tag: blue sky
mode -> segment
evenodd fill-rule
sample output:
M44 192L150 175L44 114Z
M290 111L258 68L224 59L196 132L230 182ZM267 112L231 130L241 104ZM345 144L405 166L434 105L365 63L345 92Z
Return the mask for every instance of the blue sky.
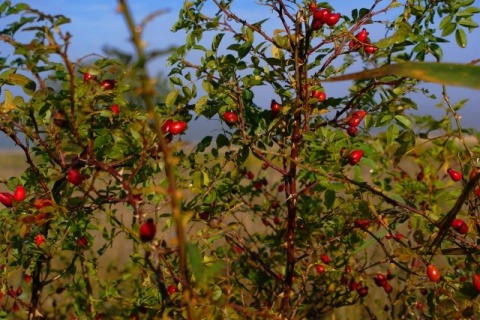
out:
M92 53L102 53L102 49L106 45L128 51L133 51L128 39L128 33L122 16L116 12L117 0L84 0L80 1L64 0L56 0L54 1L11 1L15 3L23 2L48 14L62 14L70 18L72 22L62 27L73 35L70 50L71 57L74 60ZM129 2L137 22L153 11L157 10L168 9L168 13L157 18L151 22L145 30L144 36L150 48L164 49L172 45L181 45L185 38L185 33L172 33L170 29L176 20L180 9L184 5L182 0L150 0L146 1L133 0ZM444 61L465 63L480 58L480 44L473 39L480 39L480 33L478 29L469 35L470 42L466 49L461 49L457 47L452 36L452 43L444 45ZM479 126L476 119L478 114L476 102L480 93L479 91L460 88L452 88L451 94L454 101L464 98L474 99L464 111L464 126ZM237 0L234 7L236 12L245 17L250 21L257 21L272 16L270 12L264 7L253 6L253 0ZM349 83L336 83L326 85L326 89L329 96L342 96L348 87ZM340 3L331 2L338 12L349 14L354 7L358 6L358 2L340 1ZM155 74L160 71L168 72L165 66L166 59L160 59L151 64L151 73ZM426 101L425 111L440 116L439 110L432 107L437 102ZM372 27L369 31L373 41L384 36L383 31ZM259 98L258 104L267 106L272 98L268 93ZM201 132L201 128L192 128L191 135L195 136ZM400 12L398 10L391 15L378 16L386 20ZM439 85L434 85L431 89L439 92ZM0 148L5 146L4 140L0 138ZM266 28L273 30L275 26L267 24ZM480 0L476 0L476 5L479 6ZM1 29L4 22L0 21ZM363 1L364 5L367 5L367 1ZM368 5L373 2L368 0ZM478 17L476 23L480 23ZM0 101L4 101L1 95Z

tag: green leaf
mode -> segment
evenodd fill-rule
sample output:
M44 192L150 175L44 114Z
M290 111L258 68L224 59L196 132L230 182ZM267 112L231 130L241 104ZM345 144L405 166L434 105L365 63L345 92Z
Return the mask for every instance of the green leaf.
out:
M444 37L445 37L453 33L457 27L458 26L454 23L450 23L452 22L446 24L444 30L443 28L441 36Z
M383 39L376 43L375 44L376 47L381 48L386 48L391 46L395 44L398 44L403 42L408 38L409 34L411 31L411 27L407 22L403 21L396 27L398 28L396 32L391 36Z
M203 280L203 267L202 258L198 249L196 246L190 243L187 243L187 253L191 267L193 275L195 276L197 282L202 282Z
M457 29L455 33L455 37L457 45L462 48L465 48L467 44L467 40L465 32L463 29Z
M325 207L326 205L327 209L331 209L333 207L336 197L336 193L334 190L328 189L325 193Z
M393 145L394 142L397 137L398 137L399 131L398 127L395 125L393 124L389 126L386 133L387 141L387 145Z
M224 146L229 146L230 144L230 142L228 138L223 134L219 134L216 139L217 148L219 149Z
M197 146L198 153L199 152L204 152L207 147L209 147L213 138L212 136L206 136L206 137L202 139L202 140Z
M200 98L199 99L195 105L195 111L197 114L201 114L203 110L203 106L207 103L208 99L208 96L204 96Z
M458 24L466 27L473 28L477 28L478 26L478 24L469 18L470 19L463 19L458 22Z
M7 77L7 81L11 82L22 87L23 91L27 94L32 96L35 91L36 87L36 83L27 77L23 75L19 74L11 74Z
M404 128L407 129L411 129L411 124L410 120L406 117L401 115L396 115L395 118L398 124Z
M224 36L224 33L220 33L216 34L212 42L212 49L213 51L217 51L218 48L220 43Z
M350 80L359 80L377 78L383 77L389 75L395 75L402 77L412 78L429 82L480 89L480 66L448 63L413 62L406 62L397 64L387 65L378 68L331 78L324 80L328 82Z
M165 106L168 107L172 107L176 101L176 100L178 96L178 90L174 89L176 90L172 90L167 96L165 102Z

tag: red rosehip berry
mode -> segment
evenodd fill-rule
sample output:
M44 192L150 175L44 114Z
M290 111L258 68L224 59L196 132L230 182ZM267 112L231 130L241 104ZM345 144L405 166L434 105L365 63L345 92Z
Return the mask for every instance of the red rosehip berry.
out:
M454 219L451 224L452 228L461 234L467 234L469 230L468 226L463 220L459 219Z
M316 2L311 2L309 6L309 9L310 13L315 13L317 9L317 5Z
M223 116L225 120L228 124L234 124L238 121L238 117L235 113L227 111L227 112L224 113Z
M139 233L141 241L146 242L153 240L154 237L156 233L156 226L153 219L150 218L140 226Z
M438 268L431 264L427 266L427 275L431 282L437 282L439 281L441 276L439 271Z
M347 130L347 134L352 137L356 137L358 134L358 128L356 127L349 127Z
M88 238L84 235L83 235L77 240L77 244L81 246L87 246L89 242L88 243Z
M41 234L37 234L35 238L35 242L37 246L37 247L41 247L42 244L46 243L46 241L45 237Z
M167 290L170 295L171 295L177 291L177 286L174 285L170 285Z
M364 297L368 295L368 287L359 287L357 290L357 291L360 296L360 297Z
M275 101L277 100L273 99L271 101L271 106L270 106L272 111L276 113L280 112L282 105Z
M349 158L349 164L353 166L354 165L355 165L360 161L364 154L364 151L362 150L354 150L350 153Z
M53 205L53 201L49 199L36 199L33 204L36 207L34 208L40 209L44 207L51 206Z
M321 254L320 259L321 259L323 263L328 264L331 262L329 257L327 257L329 256L325 254Z
M365 28L364 28L356 35L356 39L361 42L365 42L367 38L369 33L367 32Z
M369 45L368 45L364 47L364 50L366 54L371 54L375 53L378 49L377 47Z
M274 219L274 223L277 225L279 225L281 221L280 222L280 217L279 216L275 216Z
M356 110L353 114L353 116L357 117L361 119L362 119L366 116L367 112L363 110Z
M314 19L312 22L311 29L315 31L316 31L320 30L323 25L323 24L320 20Z
M317 265L316 268L316 272L319 274L321 274L325 272L325 267L322 265Z
M174 135L177 135L185 131L187 127L187 123L183 121L175 121L171 123L169 129L170 133Z
M13 194L13 198L17 201L22 201L25 197L26 193L25 189L22 185L18 185L15 190Z
M349 126L354 127L358 126L361 123L362 119L358 117L354 116L352 116L347 123Z
M340 14L338 13L334 13L336 14L330 14L329 18L328 19L325 23L329 26L333 26L338 22L340 18Z
M110 106L111 109L114 114L117 115L119 114L119 109L118 105L114 105Z
M111 79L105 79L107 80L103 80L100 84L100 87L104 90L112 90L116 87L115 86L116 81Z
M320 102L322 102L326 100L326 96L325 92L316 90L313 90L311 94L313 98L315 98Z
M460 181L463 177L463 175L457 171L454 170L450 168L450 169L447 170L448 173L453 181Z
M85 73L83 77L84 82L91 81L97 81L97 77L96 76L89 73Z
M324 9L317 10L314 14L314 19L320 21L322 24L327 22L329 20L331 13L329 9L323 8Z
M472 278L472 281L473 285L478 293L479 291L480 293L480 275L474 274Z
M0 192L0 202L6 207L12 207L13 203L13 195L6 192Z
M75 185L79 185L82 183L83 179L83 177L81 173L76 169L70 169L68 173L68 177L67 178L69 182Z

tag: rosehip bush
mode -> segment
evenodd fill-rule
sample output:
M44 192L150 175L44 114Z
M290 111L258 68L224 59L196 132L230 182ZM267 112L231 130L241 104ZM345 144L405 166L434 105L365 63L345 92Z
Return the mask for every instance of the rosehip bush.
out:
M72 37L61 29L69 18L44 14L24 4L1 3L0 16L15 19L0 33L4 45L13 48L13 54L0 58L0 84L4 100L1 105L0 130L18 146L28 166L21 176L3 177L0 247L2 318L23 311L31 318L142 318L207 319L218 318L315 319L348 311L373 318L426 317L478 317L478 246L480 175L476 175L479 135L475 130L462 127L461 112L466 100L452 101L446 83L479 88L479 67L426 62L443 60L442 43L454 39L460 47L467 47L467 32L479 27L473 19L480 10L470 1L414 2L372 1L369 7L343 12L324 2L282 0L251 2L252 7L268 8L268 19L258 21L236 14L235 1L199 0L185 3L172 30L185 37L185 42L169 58L169 92L163 101L158 98L146 65L158 52L145 50L142 37L125 0L118 0L119 9L129 29L137 63L127 65L116 59L70 60L68 49ZM182 143L181 138L196 117L221 128L200 139L192 149ZM445 115L439 120L420 113L411 93L419 93L437 102ZM326 81L354 80L350 87L338 96L326 90ZM441 83L441 96L435 97L418 79ZM354 74L355 61L367 70Z

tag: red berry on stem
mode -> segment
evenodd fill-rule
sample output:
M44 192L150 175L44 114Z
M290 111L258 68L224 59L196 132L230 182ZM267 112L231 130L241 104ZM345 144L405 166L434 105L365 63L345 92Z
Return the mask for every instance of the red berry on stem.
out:
M313 90L311 94L313 98L315 98L320 102L322 102L326 100L326 96L325 92L316 90Z
M375 53L378 49L377 47L369 45L368 45L364 47L364 50L366 54L371 54Z
M389 294L392 292L393 288L391 285L387 284L383 287L386 293Z
M107 80L103 80L100 84L100 87L104 90L113 90L115 86L115 80L109 79L105 79Z
M479 167L472 169L471 174L470 172L469 178L470 180L474 178L479 171L480 173L480 167Z
M330 258L327 256L329 255L323 254L320 257L320 258L325 264L329 264L330 262Z
M316 272L319 274L321 274L325 272L325 267L322 265L317 265L316 268Z
M170 285L167 290L170 295L171 295L177 291L177 286L174 285Z
M358 128L356 127L349 127L347 130L347 134L352 137L356 137L358 133Z
M358 294L362 297L366 297L364 296L368 295L368 287L359 287L357 290Z
M314 19L318 20L322 23L327 23L327 22L329 19L331 14L329 10L325 8L323 9L317 10L314 14Z
M48 199L36 199L33 204L37 209L40 209L44 207L50 206L54 205L53 204L52 200Z
M353 116L355 116L361 119L362 119L366 116L367 112L363 110L356 110L353 114Z
M354 116L352 116L347 123L349 126L354 127L358 126L361 123L362 119L358 117Z
M44 243L46 243L46 240L42 234L37 234L35 238L35 242L37 246L38 247L39 247Z
M6 192L0 192L0 201L3 205L7 207L11 207L13 203L12 198L13 200L13 195L10 194Z
M119 109L118 105L113 105L110 107L112 111L115 115L117 115L119 114Z
M340 14L338 13L334 14L330 14L329 18L328 19L325 23L329 26L333 26L338 22L340 18Z
M454 219L451 224L452 228L461 234L467 234L469 230L468 226L463 220L459 219Z
M314 19L311 26L312 30L316 31L320 30L323 25L323 24L320 20Z
M276 225L280 224L281 220L280 222L280 217L279 216L275 216L274 218L274 222Z
M173 122L173 120L169 119L168 119L163 123L161 128L163 133L166 134L170 132L170 127Z
M463 177L463 175L457 171L454 170L450 168L450 169L447 170L448 173L453 181L460 181Z
M23 186L22 185L18 185L15 190L13 196L13 198L17 201L21 201L25 198L26 192Z
M170 131L173 135L177 135L181 133L186 129L187 125L187 123L182 121L174 121L176 122L172 122L170 126Z
M88 240L86 236L84 235L83 235L77 240L77 244L81 246L87 246L88 244Z
M92 80L90 81L97 81L97 77L96 76L89 73L85 73L83 77L84 82Z
M434 282L438 282L440 279L440 275L441 277L439 270L433 265L431 264L427 266L427 275L430 280L430 281Z
M275 101L277 100L272 99L271 102L271 110L274 112L279 112L281 109L281 105L277 102Z
M317 5L316 2L311 2L309 6L309 9L310 13L315 13L317 9Z
M140 226L139 232L141 241L146 242L151 241L154 237L156 233L156 226L153 219L150 218Z
M31 275L25 274L23 278L25 282L30 282L32 279Z
M68 176L67 178L69 182L75 185L79 185L82 183L83 179L82 174L76 169L70 169L69 173L68 171Z
M474 274L472 278L472 281L473 285L478 293L479 291L480 293L480 275Z
M355 165L360 161L364 154L364 151L360 150L354 150L350 153L349 158L349 164L353 166L354 165Z
M363 28L356 36L357 40L361 42L365 42L367 38L369 33L367 32L365 28Z
M238 121L238 117L235 113L227 111L227 112L224 113L223 116L225 120L228 124L234 124Z

